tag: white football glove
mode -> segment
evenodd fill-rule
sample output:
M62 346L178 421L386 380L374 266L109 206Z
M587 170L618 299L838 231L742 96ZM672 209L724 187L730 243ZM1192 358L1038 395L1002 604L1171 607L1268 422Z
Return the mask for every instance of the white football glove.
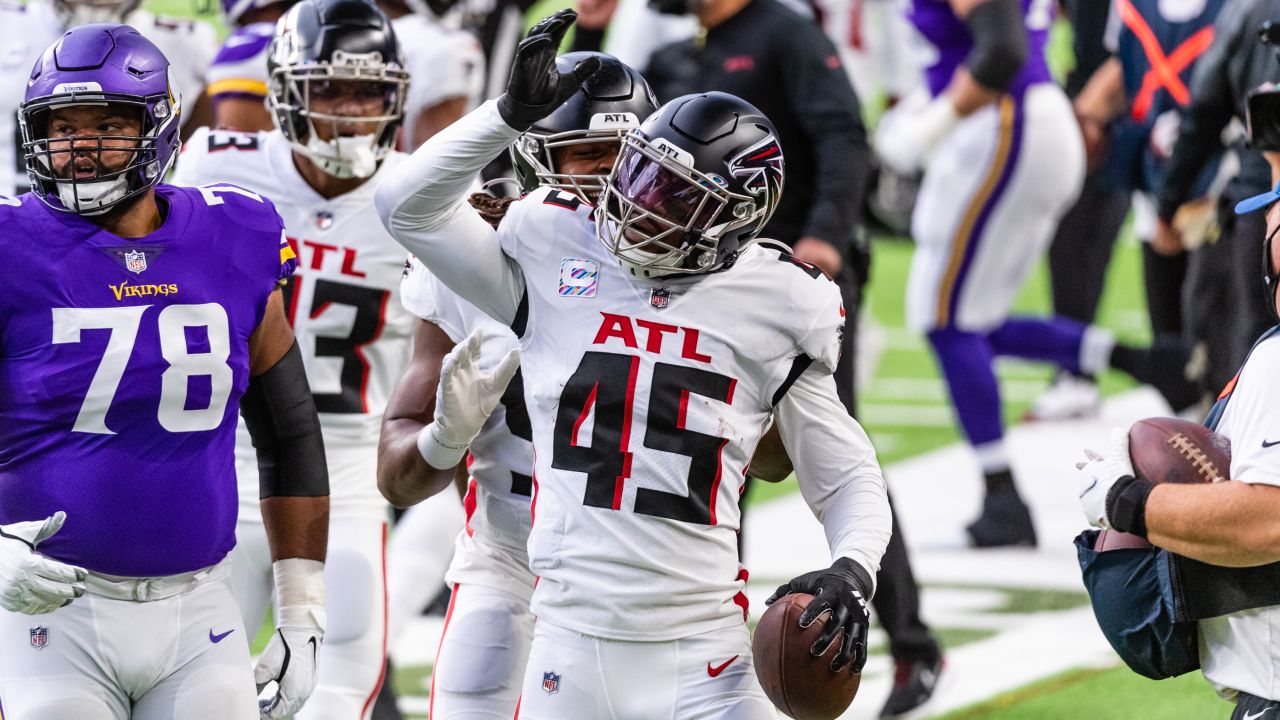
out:
M457 465L495 408L519 366L519 351L511 350L490 373L483 372L480 365L482 341L480 331L475 331L443 358L433 422L421 429L416 444L424 459L435 468L446 469Z
M10 611L33 615L50 613L84 594L87 571L38 554L36 550L40 543L57 533L65 522L66 514L60 510L46 519L0 525L0 607Z
M1080 490L1079 498L1081 506L1089 523L1095 527L1111 529L1113 524L1107 514L1108 495L1117 482L1124 477L1132 478L1136 475L1130 458L1128 430L1114 429L1111 436L1111 445L1104 457L1091 450L1085 450L1086 462L1078 463Z
M910 175L924 168L937 146L952 130L959 121L955 108L949 97L942 95L921 106L914 102L908 103L883 117L875 132L873 143L876 154L885 165L899 174Z
M301 709L314 690L318 679L317 661L326 623L324 604L324 563L313 560L293 558L276 561L273 565L276 593L276 630L252 672L260 695L271 682L277 683L274 692L267 697L258 699L261 720L276 720L292 716Z

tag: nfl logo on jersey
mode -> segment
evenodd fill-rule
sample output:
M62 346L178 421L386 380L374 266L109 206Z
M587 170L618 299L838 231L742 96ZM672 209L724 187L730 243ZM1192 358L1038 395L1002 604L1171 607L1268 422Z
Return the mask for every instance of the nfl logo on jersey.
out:
M558 692L559 687L560 675L553 672L544 672L542 683L542 689L549 694L554 694Z
M124 257L126 269L136 274L139 274L147 269L147 261L145 253L141 251L130 251L125 253Z
M662 309L668 306L670 299L670 291L664 288L655 288L651 290L650 301L651 306L656 309Z
M48 628L41 626L30 628L30 642L31 646L37 649L43 649L48 643Z

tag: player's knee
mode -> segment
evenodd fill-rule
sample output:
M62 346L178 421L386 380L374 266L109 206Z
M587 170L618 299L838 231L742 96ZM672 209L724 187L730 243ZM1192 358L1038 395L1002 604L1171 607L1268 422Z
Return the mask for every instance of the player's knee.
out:
M441 650L435 680L439 689L447 693L474 695L491 693L506 689L518 687L522 679L523 638L525 633L511 613L499 608L480 608L468 613L462 620L466 625L460 628L457 623L450 627Z
M360 639L369 632L375 621L374 614L379 613L377 622L382 623L382 604L378 596L383 585L382 579L369 558L355 551L331 547L326 562L327 606L328 626L325 641L329 645L353 642Z

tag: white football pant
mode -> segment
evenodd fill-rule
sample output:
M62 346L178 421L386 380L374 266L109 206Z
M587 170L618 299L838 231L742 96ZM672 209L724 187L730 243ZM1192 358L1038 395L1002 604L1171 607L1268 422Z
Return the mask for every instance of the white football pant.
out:
M1059 220L1079 194L1084 174L1083 145L1070 103L1057 85L1043 84L1030 87L1021 101L1006 96L963 119L930 157L912 217L912 235L916 243L908 284L906 307L908 325L919 331L947 328L978 332L992 331L1003 323L1024 281L1050 243Z
M529 597L481 585L461 584L454 586L433 674L429 717L433 720L510 720L515 714L533 635L533 617L529 610Z
M124 600L90 593L49 614L34 616L0 610L0 716L5 720L253 720L259 717L245 629L228 578L229 569L225 561L183 592L151 601Z
M525 675L517 720L760 720L777 718L777 713L759 685L754 671L750 638L746 624L667 642L627 642L588 637L540 620L535 625L533 643Z

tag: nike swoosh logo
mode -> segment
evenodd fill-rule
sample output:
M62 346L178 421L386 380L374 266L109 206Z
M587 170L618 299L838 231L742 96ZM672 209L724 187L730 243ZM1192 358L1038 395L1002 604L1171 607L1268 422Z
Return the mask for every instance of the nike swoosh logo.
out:
M1273 708L1268 707L1258 712L1253 714L1247 713L1243 716L1243 720L1254 720L1261 717L1268 712Z
M1094 479L1090 486L1080 493L1078 497L1082 498L1094 489L1098 484L1097 479Z
M211 628L209 632L209 638L210 642L216 644L218 643L234 632L234 628L232 629L220 634L215 634Z
M710 677L714 678L718 676L731 664L738 659L739 655L736 655L731 658L720 665L713 667L708 661L707 668L707 672Z
M1275 441L1269 442L1264 439L1261 444L1264 449L1272 447L1278 445L1280 445L1280 441Z

